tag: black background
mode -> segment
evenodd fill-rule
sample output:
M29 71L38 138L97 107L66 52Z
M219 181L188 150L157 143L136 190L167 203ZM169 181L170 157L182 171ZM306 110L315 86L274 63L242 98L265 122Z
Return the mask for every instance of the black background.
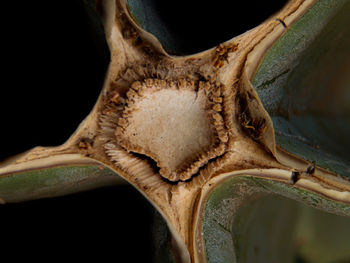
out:
M95 40L98 35L92 28L81 0L51 1L39 0L35 1L3 1L0 7L1 43L0 116L1 123L0 136L0 160L38 145L48 146L62 144L76 128L93 107L100 91L108 61L108 49L100 49L106 44L100 39ZM92 260L99 262L150 262L152 208L138 192L129 186L113 187L52 199L47 199L0 206L0 261L5 262L12 262L19 258L37 262ZM206 5L201 1L157 1L159 10L167 24L181 36L187 39L188 49L195 52L214 46L257 25L280 8L284 1L213 1L211 5ZM184 18L179 22L178 16Z

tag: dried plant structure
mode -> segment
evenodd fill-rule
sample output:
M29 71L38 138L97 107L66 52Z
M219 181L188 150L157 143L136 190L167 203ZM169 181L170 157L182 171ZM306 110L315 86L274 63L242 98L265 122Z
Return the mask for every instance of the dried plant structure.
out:
M62 195L106 185L117 184L123 179L140 191L158 211L166 222L171 234L170 251L155 258L159 262L274 262L291 262L297 253L310 262L331 262L350 259L350 160L348 139L342 139L339 130L350 131L349 84L350 39L349 22L350 2L345 0L291 0L283 8L260 25L216 47L194 55L178 56L170 55L156 36L143 29L142 23L137 22L137 9L123 0L106 0L97 2L111 56L101 95L92 111L66 143L57 147L37 147L27 152L9 159L0 165L0 201L6 203ZM329 247L327 253L321 248L325 237L308 235L310 228L321 232L322 224L312 224L316 218L321 222L336 222L333 230L337 237L326 242L337 243L336 247ZM303 247L295 245L302 239Z

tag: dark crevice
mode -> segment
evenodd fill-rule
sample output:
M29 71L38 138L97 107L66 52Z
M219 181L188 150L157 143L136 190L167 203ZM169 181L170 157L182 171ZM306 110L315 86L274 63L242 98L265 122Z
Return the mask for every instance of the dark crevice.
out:
M177 184L181 182L184 183L188 183L192 181L195 178L201 174L199 173L209 165L214 162L216 162L219 158L223 156L224 155L221 155L209 160L208 160L207 164L206 164L199 168L198 172L192 175L189 179L185 180L171 181L166 178L162 176L160 176L161 180L166 183L172 185L179 185ZM160 175L160 169L155 161L150 157L146 156L146 155L134 152L130 152L132 155L140 159L141 160L146 161L149 166L154 170L154 173Z
M199 52L213 47L223 42L241 34L253 28L281 9L288 2L285 0L278 0L262 1L256 0L250 1L224 0L207 3L199 0L181 0L175 1L153 0L128 0L131 11L144 29L155 35L161 42L168 52L174 54L190 54Z
M161 180L166 183L172 185L176 185L181 181L171 181L161 175L160 174L160 168L157 164L157 162L150 157L146 156L146 155L134 152L129 152L131 153L136 157L142 160L147 162L147 163L153 170L155 174L160 175ZM191 181L192 179L192 178L185 181L186 182Z
M152 258L155 247L152 225L153 225L154 208L136 189L129 185L105 188L58 198L33 201L16 204L0 205L0 223L2 227L0 243L2 260L9 259L13 261L23 261L46 262L53 257L59 262L74 261L111 262L153 262ZM158 221L163 219L159 217Z
M66 141L92 109L96 101L102 86L109 55L101 26L91 21L97 18L86 7L83 1L40 1L23 2L19 5L11 1L3 2L2 9L16 18L16 23L9 22L9 16L1 16L2 33L1 50L1 61L2 69L0 114L1 120L0 136L2 141L0 149L0 160L15 154L22 152L38 145L47 146L59 145Z
M305 259L298 255L297 257L296 255L295 262L296 263L305 263L309 262L305 260Z
M156 161L149 157L143 154L142 154L135 152L130 152L132 155L139 159L147 162L149 166L153 169L155 174L159 174L160 173L160 169L157 164Z

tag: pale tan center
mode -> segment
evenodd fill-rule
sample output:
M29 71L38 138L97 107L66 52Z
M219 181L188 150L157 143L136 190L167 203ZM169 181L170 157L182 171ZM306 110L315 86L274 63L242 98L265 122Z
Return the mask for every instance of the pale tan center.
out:
M123 137L137 147L139 152L148 155L157 161L159 167L161 167L161 173L170 175L198 156L201 153L208 150L212 143L213 133L210 126L210 121L206 111L206 97L203 90L197 92L189 90L163 89L150 93L146 93L142 97L138 97L134 103L134 110L128 120L129 125L126 128Z

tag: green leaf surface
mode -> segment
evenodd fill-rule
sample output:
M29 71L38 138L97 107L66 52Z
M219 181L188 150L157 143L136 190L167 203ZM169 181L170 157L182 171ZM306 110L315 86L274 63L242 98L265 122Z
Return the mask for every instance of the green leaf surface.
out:
M350 133L350 28L350 2L345 0L320 0L310 9L294 24L287 29L285 33L271 48L263 59L252 81L255 88L265 108L271 116L274 125L277 145L290 152L322 167L341 175L350 177L350 141L348 137Z
M84 166L65 166L48 168L8 174L0 177L0 197L3 202L17 202L42 198L59 196L96 188L108 185L119 184L123 183L124 180L108 168L100 166L88 165Z
M307 259L311 262L334 262L338 260L350 259L350 252L348 248L350 244L350 218L343 215L350 216L350 205L332 201L320 195L282 183L254 177L230 177L224 181L210 193L207 200L202 221L202 228L206 254L208 262L296 262L297 258ZM328 224L328 228L323 228L324 224ZM313 221L319 222L315 225ZM323 209L322 211L313 208Z

